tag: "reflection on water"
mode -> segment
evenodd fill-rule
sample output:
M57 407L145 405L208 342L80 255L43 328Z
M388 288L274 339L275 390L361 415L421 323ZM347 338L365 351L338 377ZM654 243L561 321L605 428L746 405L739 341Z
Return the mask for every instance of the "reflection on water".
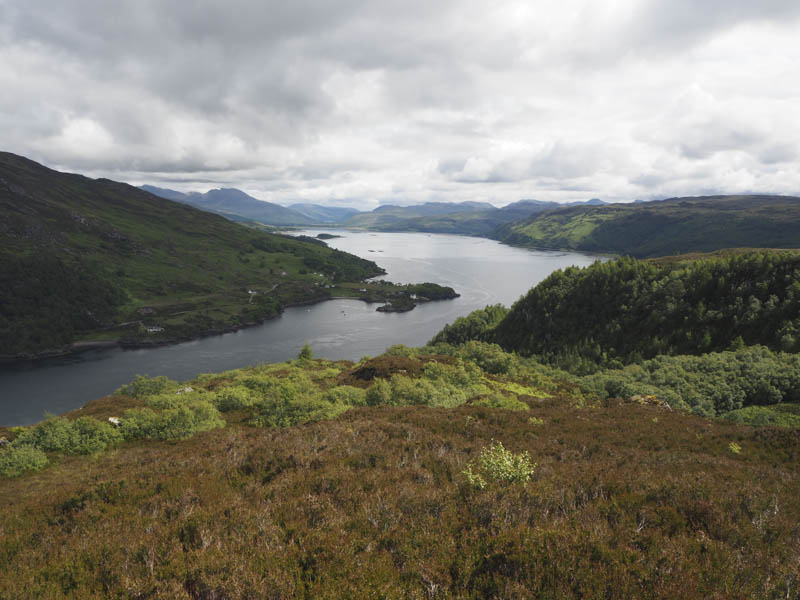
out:
M585 266L597 258L574 253L531 251L502 245L492 240L450 235L335 231L341 238L329 240L330 246L373 260L388 271L385 279L399 283L430 281L453 287L462 296L453 300L424 304L407 313L378 313L375 305L353 300L334 300L312 306L289 308L278 318L256 327L166 347L134 350L109 349L88 351L77 356L6 367L0 370L0 423L8 425L26 424L40 420L45 412L62 413L109 393L133 379L136 374L163 375L180 380L191 378L202 372L215 372L265 362L275 362L295 357L304 343L309 342L318 357L356 360L365 355L378 355L390 344L423 345L446 324L488 304L502 303L508 305L554 270L572 265Z

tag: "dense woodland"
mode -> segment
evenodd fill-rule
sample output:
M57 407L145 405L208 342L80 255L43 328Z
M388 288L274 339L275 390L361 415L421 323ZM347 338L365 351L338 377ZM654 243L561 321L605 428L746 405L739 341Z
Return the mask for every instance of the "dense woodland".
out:
M527 356L534 355L547 362L577 373L588 372L600 366L618 366L661 355L694 354L725 350L745 345L761 344L773 349L794 352L800 350L800 254L792 252L747 252L692 260L641 261L629 258L597 263L585 269L571 268L553 273L517 302L500 322L492 327L501 311L495 308L489 316L485 310L455 323L435 340L456 343L474 337L497 342L504 348Z
M67 264L57 256L43 254L26 257L9 256L0 262L0 348L15 351L36 348L57 348L70 343L79 332L100 328L111 323L119 306L126 300L126 295L119 287L100 275L102 271L78 262Z

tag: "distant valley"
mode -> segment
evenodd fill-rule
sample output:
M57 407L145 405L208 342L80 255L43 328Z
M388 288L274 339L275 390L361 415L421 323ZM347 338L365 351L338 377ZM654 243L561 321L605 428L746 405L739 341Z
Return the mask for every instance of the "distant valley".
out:
M564 204L528 199L520 200L499 208L488 203L472 202L450 203L433 202L407 206L383 205L369 212L310 204L297 204L287 207L255 199L236 189L211 190L203 194L178 192L143 185L152 193L219 213L233 220L257 222L267 226L333 226L387 232L416 232L457 234L490 238L509 244L537 248L628 255L644 258L658 256L711 251L734 247L773 248L800 248L800 198L788 196L756 195L728 195L673 198L658 201L609 204L597 199Z
M408 310L421 300L456 296L452 288L426 287L427 296L408 302L417 289L385 284L377 289L354 284L385 272L376 263L328 247L320 240L257 231L180 201L168 200L126 184L54 171L23 157L0 152L0 357L13 358L69 350L75 342L120 342L136 345L165 343L238 328L278 315L286 305L314 302L342 295L364 297ZM269 206L234 190L212 190L201 201L207 206L242 207L254 204ZM279 218L294 219L295 212L280 206Z

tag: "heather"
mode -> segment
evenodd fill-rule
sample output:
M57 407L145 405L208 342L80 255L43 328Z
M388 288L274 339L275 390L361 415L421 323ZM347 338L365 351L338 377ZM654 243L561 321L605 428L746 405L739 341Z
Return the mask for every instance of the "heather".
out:
M395 345L385 355L356 362L315 360L307 353L299 360L203 375L185 383L142 377L108 397L33 427L2 431L13 443L0 451L0 503L0 598L35 597L128 598L509 598L513 597L666 598L785 598L797 593L798 512L800 437L796 428L746 425L694 415L666 402L669 381L646 382L661 394L611 395L606 384L572 375L482 342L411 349ZM48 439L84 440L72 430L93 432L86 440L100 439L110 416L121 420L106 448L77 453L72 445L42 447ZM779 356L765 348L746 349L750 366ZM752 405L792 417L791 403ZM719 413L745 423L744 407ZM15 472L14 460L32 467Z

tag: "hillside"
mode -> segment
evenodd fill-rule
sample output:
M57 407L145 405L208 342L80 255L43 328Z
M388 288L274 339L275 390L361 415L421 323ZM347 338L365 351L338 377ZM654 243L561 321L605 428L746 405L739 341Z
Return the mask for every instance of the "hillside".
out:
M78 340L167 341L211 331L238 327L277 314L285 304L324 299L331 294L322 284L344 281L357 281L383 272L376 264L329 248L321 243L262 233L181 203L166 200L125 184L56 172L34 162L7 152L0 154L0 355L20 355L60 349Z
M202 376L188 383L142 378L62 419L52 419L34 427L0 431L13 444L0 449L0 597L171 598L399 598L786 598L796 593L800 440L797 430L747 427L670 410L655 398L605 399L582 389L583 382L485 344L422 349L394 348L390 354L356 363L306 359ZM111 415L122 419L117 430L107 423Z
M362 213L346 221L343 226L382 231L443 233L486 237L490 237L501 226L526 219L535 214L574 205L603 205L603 201L595 200L565 204L534 200L521 200L499 208L487 203L468 202L456 203L430 203L402 207L389 205L380 207L369 213Z
M434 338L434 342L461 343L471 338L498 342L503 348L578 372L590 372L601 366L620 366L663 355L700 354L756 344L788 352L800 352L800 251L754 251L745 249L713 255L696 255L689 259L677 257L646 261L627 258L554 272L508 309L491 307L459 320L447 327Z
M708 252L724 248L747 247L800 248L800 198L779 196L751 195L747 196L720 196L677 198L656 202L599 206L577 206L540 214L516 223L501 226L491 236L511 244L536 247L629 255L642 258L696 252Z
M485 203L476 203L472 202L456 203L429 202L424 204L406 206L382 205L370 212L358 214L344 221L343 225L347 227L364 228L376 230L391 230L395 231L404 230L405 223L416 219L436 217L460 213L480 213L493 209L492 205Z
M290 205L289 208L307 217L312 223L331 224L342 222L361 212L354 208L334 207L305 203Z
M318 223L315 219L311 218L305 214L277 204L259 200L235 188L227 188L213 189L203 193L192 192L188 193L145 185L140 188L162 198L186 203L206 211L215 212L233 220L250 220L269 225L305 225Z

